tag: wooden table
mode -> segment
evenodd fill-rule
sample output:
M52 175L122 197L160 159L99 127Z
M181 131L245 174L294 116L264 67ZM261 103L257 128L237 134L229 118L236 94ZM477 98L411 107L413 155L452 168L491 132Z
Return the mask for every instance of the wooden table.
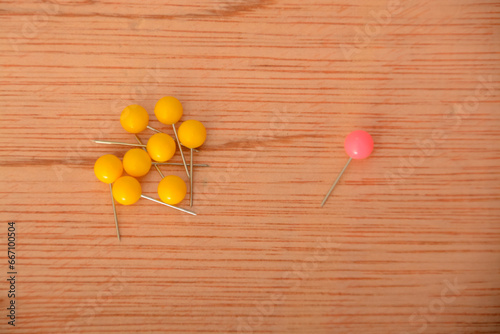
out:
M1 258L0 333L500 333L500 122L499 1L462 0L297 1L111 1L57 0L1 3L1 69ZM152 112L157 99L167 95L177 96L185 106L183 120L198 119L206 125L209 138L194 159L211 167L195 169L194 217L142 199L134 206L117 206L122 241L117 241L108 186L96 180L92 165L100 155L112 153L122 157L128 148L93 144L94 139L134 142L135 138L120 127L119 114L127 104L140 104L148 110L152 125L172 134L169 127L158 122ZM376 144L371 158L352 162L324 209L318 206L347 159L342 145L346 135L357 128L371 132ZM9 221L15 221L15 299L9 297L8 236ZM141 180L143 193L155 198L159 175L153 170ZM162 167L163 172L187 178L182 167ZM15 328L7 324L11 299L15 302ZM144 142L153 132L147 131L139 135Z

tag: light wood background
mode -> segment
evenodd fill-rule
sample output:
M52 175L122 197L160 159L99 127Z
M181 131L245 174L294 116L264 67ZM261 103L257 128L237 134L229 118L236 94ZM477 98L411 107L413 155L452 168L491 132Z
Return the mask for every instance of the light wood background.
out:
M500 2L487 0L377 1L278 0L274 1L106 1L63 0L57 1L3 1L0 6L1 156L0 247L1 261L0 332L7 333L494 333L500 332L500 92ZM184 103L184 119L197 119L205 123L209 137L195 161L212 167L195 170L195 218L141 199L135 206L117 208L123 241L117 241L107 185L97 182L92 165L101 154L113 153L123 157L126 147L93 145L92 138L134 142L134 138L122 129L118 120L123 107L137 102L151 112L151 125L172 132L153 117L154 103L164 95L174 95ZM318 205L347 159L342 143L346 135L357 128L371 132L377 146L370 158L352 163L324 209ZM17 221L17 321L15 330L7 325L7 221ZM144 193L155 197L159 176L153 171L141 180ZM164 173L184 176L182 167L163 168ZM145 141L151 132L140 134Z

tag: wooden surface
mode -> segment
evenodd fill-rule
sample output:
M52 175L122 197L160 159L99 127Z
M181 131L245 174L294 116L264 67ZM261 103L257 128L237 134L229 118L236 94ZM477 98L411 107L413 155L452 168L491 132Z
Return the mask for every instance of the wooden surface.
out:
M267 1L107 1L61 0L57 2L5 1L0 6L1 155L0 248L1 260L0 333L496 333L500 332L500 123L499 104L500 2L487 0L407 1L312 1L287 0ZM172 132L153 117L154 103L165 94L178 97L184 105L184 119L198 119L208 127L208 139L195 159L212 167L195 170L195 218L144 200L131 207L117 206L122 242L116 237L108 187L95 178L92 167L98 156L108 153L124 156L125 147L93 145L92 138L134 142L118 123L122 107L136 102L149 110L152 126ZM347 159L343 146L344 137L355 128L371 132L377 145L370 159L352 162L324 209L318 205ZM16 328L7 325L7 221L16 221ZM153 171L141 180L144 193L155 197L159 176ZM184 176L182 167L163 168L164 173ZM139 135L145 141L151 132Z

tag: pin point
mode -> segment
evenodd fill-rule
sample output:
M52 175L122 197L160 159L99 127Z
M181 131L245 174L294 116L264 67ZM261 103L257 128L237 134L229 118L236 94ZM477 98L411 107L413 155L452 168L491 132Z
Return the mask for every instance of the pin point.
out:
M371 136L367 131L357 130L350 133L346 138L344 143L344 147L346 152L350 157L346 164L342 170L326 195L320 207L323 207L336 185L352 159L358 160L367 158L371 154L373 150L374 144L373 140Z
M183 152L181 144L179 140L175 125L179 121L183 114L183 109L182 105L180 101L174 97L167 96L160 99L155 105L154 112L157 118L161 123L172 126L173 130L179 149L181 156L188 178L190 178L190 176Z
M179 138L182 144L190 149L190 207L192 207L193 201L193 149L194 149L202 145L206 139L206 130L202 123L198 121L194 120L188 120L183 122L179 128Z
M94 172L97 178L101 181L105 183L109 184L111 196L117 235L117 236L120 241L120 235L118 225L117 215L113 196L112 187L112 183L116 181L122 175L123 171L123 167L122 163L119 158L114 155L109 154L99 157L95 163L94 168Z
M131 205L137 202L141 198L143 198L169 207L192 215L197 215L194 212L168 204L150 197L142 194L142 188L139 182L134 178L130 176L122 176L115 181L112 187L112 194L114 199L119 203L123 205Z

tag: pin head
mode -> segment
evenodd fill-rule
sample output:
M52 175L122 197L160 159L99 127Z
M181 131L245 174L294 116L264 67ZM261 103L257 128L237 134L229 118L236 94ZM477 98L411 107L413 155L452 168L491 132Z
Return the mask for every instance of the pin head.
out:
M149 117L146 109L139 105L128 105L122 112L120 118L120 122L123 128L128 132L133 133L137 133L141 132L146 129L149 121Z
M135 177L140 177L146 175L149 171L151 167L151 159L148 153L141 149L137 148L133 148L126 152L123 158L123 167L128 174Z
M172 137L167 134L163 133L157 133L150 137L147 143L147 150L149 154L152 159L158 162L164 162L172 158L176 150L176 146L175 142Z
M140 183L134 178L130 176L122 176L115 181L112 187L112 191L113 197L116 201L123 205L130 205L136 203L140 198L142 193L142 189Z
M158 186L158 192L160 199L164 202L168 204L175 205L181 202L185 197L187 192L187 188L186 184L180 177L173 175L169 175L161 180Z
M94 172L97 178L101 181L108 184L112 183L122 175L123 171L123 167L122 163L119 158L111 154L110 154L99 157L95 163L94 168Z
M170 125L174 124L178 122L182 116L183 112L183 108L180 101L174 97L168 96L162 98L156 103L155 107L154 112L157 118L161 123Z
M202 123L196 120L187 120L181 124L178 130L178 135L179 139L183 145L189 148L196 148L202 145L206 139L206 130Z
M356 159L364 159L368 157L372 153L374 145L373 139L369 133L361 130L357 130L350 133L346 138L344 143L344 147L346 152L351 158Z

